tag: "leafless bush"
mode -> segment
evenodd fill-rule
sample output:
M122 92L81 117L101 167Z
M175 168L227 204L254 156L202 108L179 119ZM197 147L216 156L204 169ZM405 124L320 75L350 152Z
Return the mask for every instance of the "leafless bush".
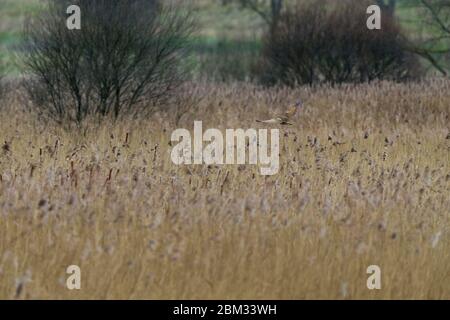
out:
M286 11L280 19L274 32L268 33L264 41L263 60L259 72L264 83L273 83L280 82L290 84L298 83L309 84L324 82L336 83L353 82L364 82L377 79L404 80L415 76L419 68L416 58L404 49L404 41L399 26L394 19L388 16L383 16L381 30L372 31L367 28L365 11L367 7L364 1L345 0L335 3L324 0L305 3ZM326 5L328 10L323 10Z
M143 115L170 96L173 91L183 82L185 73L181 62L186 52L187 38L192 29L192 21L189 14L183 10L183 14L175 4L168 5L156 0L47 0L47 11L32 19L25 27L26 44L24 61L29 73L25 86L36 108L42 113L60 122L66 121L79 123L89 115L104 116L110 115L116 118L122 115ZM72 4L78 5L82 11L81 30L69 30L66 26L66 8Z

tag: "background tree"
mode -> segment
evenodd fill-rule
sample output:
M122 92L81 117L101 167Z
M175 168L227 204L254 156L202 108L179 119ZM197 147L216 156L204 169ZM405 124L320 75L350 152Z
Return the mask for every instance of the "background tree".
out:
M380 79L400 81L418 76L420 72L420 66L415 56L405 50L405 38L397 21L392 17L385 17L382 21L382 29L374 33L365 27L366 16L361 14L367 6L368 2L357 0L342 0L338 3L328 0L317 0L313 2L307 2L292 9L283 12L279 21L274 30L265 36L263 51L263 59L259 69L262 82L270 84L282 83L290 85L300 84L364 82ZM322 10L327 5L333 6L331 10Z
M184 79L184 75L181 63L186 52L187 38L193 28L189 13L181 13L177 7L165 5L157 0L47 0L46 10L35 17L31 17L25 29L25 37L26 41L24 62L29 75L25 85L34 105L43 113L60 122L67 121L79 123L89 115L105 116L110 115L116 118L123 114L142 115L151 111L151 107L168 98ZM80 6L82 14L81 30L67 30L65 10L71 3Z
M379 7L381 8L382 12L389 14L389 15L394 17L397 4L397 0L377 0L376 2Z
M233 2L237 2L244 8L252 10L256 13L261 17L263 21L267 23L272 30L277 23L283 8L284 4L284 0L226 0L222 0L222 4L229 4Z
M450 0L418 0L418 3L421 7L419 12L423 14L422 23L422 39L417 43L410 46L412 51L418 54L427 60L440 72L445 75L447 75L450 68Z

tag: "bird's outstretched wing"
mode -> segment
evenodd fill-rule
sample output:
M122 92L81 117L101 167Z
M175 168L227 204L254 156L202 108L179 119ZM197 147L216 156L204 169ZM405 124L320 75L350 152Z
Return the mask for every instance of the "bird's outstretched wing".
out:
M301 100L298 100L296 104L288 108L288 109L284 114L268 120L256 120L257 122L269 124L294 125L293 124L289 122L299 111L302 106L303 105Z
M279 117L275 118L266 120L256 120L256 122L270 124L275 124L288 125L292 125L292 123L289 123L287 118L285 117Z

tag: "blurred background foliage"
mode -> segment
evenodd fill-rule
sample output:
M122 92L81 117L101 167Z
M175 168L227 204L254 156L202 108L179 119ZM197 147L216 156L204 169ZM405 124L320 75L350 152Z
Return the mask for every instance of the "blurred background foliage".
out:
M258 77L264 36L271 31L280 15L294 7L309 1L307 0L191 0L187 1L179 1L181 5L192 10L197 23L197 32L192 41L193 53L191 57L194 67L191 75L196 79L204 78L220 81L253 80ZM369 2L382 6L384 13L393 15L399 22L403 33L409 41L409 45L406 49L416 55L427 74L447 74L450 66L450 0L374 0ZM24 20L27 15L32 15L40 10L41 4L39 0L0 0L0 60L7 76L17 76L21 74L20 60L15 58L18 52Z

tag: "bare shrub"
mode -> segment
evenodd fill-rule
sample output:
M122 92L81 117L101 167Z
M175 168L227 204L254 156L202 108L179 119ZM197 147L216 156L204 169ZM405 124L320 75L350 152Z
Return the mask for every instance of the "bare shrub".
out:
M152 110L151 106L159 104L171 95L174 90L183 82L185 73L182 64L186 51L188 37L192 29L192 21L186 9L183 14L175 4L163 4L156 0L78 0L74 1L62 0L47 0L45 12L31 19L25 28L26 45L24 62L30 75L25 85L36 108L41 112L60 122L66 121L79 123L89 115L118 117L125 114L142 116ZM81 30L69 30L66 26L66 8L72 4L77 4L81 9L82 15Z
M258 70L262 81L269 84L279 82L287 84L309 84L325 82L335 83L356 82L364 82L376 79L404 80L418 75L419 66L415 57L404 49L404 42L399 25L392 17L383 16L381 30L372 31L367 28L365 11L367 7L364 1L345 0L338 3L332 3L326 0L320 0L303 4L284 12L274 31L267 34L264 40L263 58ZM326 5L328 10L323 10Z

